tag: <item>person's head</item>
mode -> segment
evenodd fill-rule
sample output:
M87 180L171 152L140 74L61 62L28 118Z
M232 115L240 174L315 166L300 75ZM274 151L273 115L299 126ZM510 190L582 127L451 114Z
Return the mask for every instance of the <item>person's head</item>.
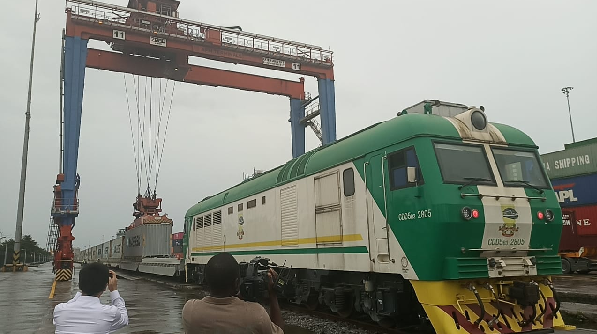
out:
M212 296L217 297L226 297L235 295L238 290L240 282L240 267L238 263L231 254L223 252L225 253L219 253L213 256L208 262L205 268L205 277Z
M109 281L109 269L104 265L98 262L94 262L83 266L79 273L79 287L83 295L90 296L95 296L99 297L103 293L107 286Z

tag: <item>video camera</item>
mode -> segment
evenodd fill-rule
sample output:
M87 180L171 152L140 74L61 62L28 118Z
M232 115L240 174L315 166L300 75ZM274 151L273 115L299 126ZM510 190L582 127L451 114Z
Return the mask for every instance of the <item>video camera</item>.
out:
M240 267L240 277L241 281L240 288L240 294L243 300L252 301L256 301L267 296L269 280L268 274L269 269L273 269L278 275L277 279L274 283L274 289L278 295L283 295L288 297L292 290L292 281L294 276L290 267L280 266L273 262L268 258L263 258L259 256L248 262L243 261L239 263Z

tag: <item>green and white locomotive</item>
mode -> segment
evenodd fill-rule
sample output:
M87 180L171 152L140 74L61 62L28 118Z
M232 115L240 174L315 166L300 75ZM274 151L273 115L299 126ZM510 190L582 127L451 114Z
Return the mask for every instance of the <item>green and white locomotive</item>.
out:
M249 261L258 256L292 267L295 275L291 301L313 307L324 304L343 316L362 311L384 325L418 325L423 320L430 322L437 333L507 333L565 327L549 275L561 274L561 262L557 253L562 227L560 206L542 167L535 143L524 133L510 126L488 122L484 109L430 100L407 109L391 120L375 124L328 146L320 147L267 172L258 174L233 187L198 203L187 211L185 225L187 278L202 281L203 267L213 254L225 250L241 261Z

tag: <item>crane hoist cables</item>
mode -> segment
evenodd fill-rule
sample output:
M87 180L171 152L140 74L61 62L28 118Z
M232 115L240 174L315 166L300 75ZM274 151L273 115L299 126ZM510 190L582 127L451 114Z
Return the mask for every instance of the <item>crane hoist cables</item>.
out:
M124 74L125 90L133 150L133 156L136 170L138 194L143 190L146 196L155 195L164 152L168 127L172 108L176 82L168 79L160 78L140 77L136 75L130 75ZM133 89L129 90L129 82L132 82ZM130 98L128 94L134 94L135 99Z

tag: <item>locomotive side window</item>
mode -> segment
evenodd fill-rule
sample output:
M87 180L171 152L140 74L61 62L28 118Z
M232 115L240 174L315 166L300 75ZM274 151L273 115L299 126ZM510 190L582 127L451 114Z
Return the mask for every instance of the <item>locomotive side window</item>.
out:
M263 206L266 202L266 196L262 196L262 204Z
M247 209L253 208L256 207L256 199L254 199L252 200L247 202Z
M238 209L239 213L241 211L243 211L243 203L239 203L241 204L238 204Z
M228 210L228 214L230 214L228 215L233 214L233 207L229 207Z
M395 190L418 185L424 184L424 181L414 147L411 147L406 149L392 153L388 157L390 184L391 190ZM409 183L407 176L407 167L415 167L416 169L417 183Z
M353 196L355 192L354 176L354 172L352 168L344 169L343 176L344 196Z

